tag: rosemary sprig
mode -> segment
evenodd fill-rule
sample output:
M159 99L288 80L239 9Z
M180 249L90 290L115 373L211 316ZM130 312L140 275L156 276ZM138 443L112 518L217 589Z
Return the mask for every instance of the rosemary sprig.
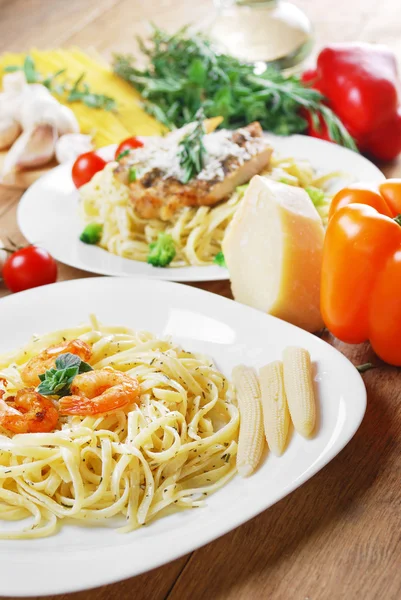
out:
M256 119L265 130L282 135L304 132L307 127L307 122L302 113L303 109L310 112L314 121L318 125L320 115L334 141L352 149L356 149L354 141L333 111L323 103L325 99L319 92L303 84L297 76L287 77L272 67L258 76L253 66L219 51L208 37L199 33L190 33L186 27L171 35L155 27L149 40L138 39L140 50L148 60L148 65L142 69L136 66L133 57L117 55L114 59L114 71L131 83L142 95L146 110L171 129L193 121L198 110L202 106L207 117L224 116L224 126L232 128L243 126Z
M179 144L179 158L180 164L184 172L181 182L185 184L201 172L204 166L204 159L206 154L206 150L203 142L203 138L205 131L203 123L204 119L204 112L200 108L195 116L196 122L194 129L189 133L183 137Z
M26 79L28 83L41 83L48 88L52 94L62 97L69 102L75 102L79 101L91 108L100 108L109 111L115 110L117 105L115 99L106 95L93 93L88 84L84 82L85 73L81 74L72 85L67 79L60 83L60 76L66 74L67 69L61 69L51 74L44 76L36 70L35 62L31 56L27 55L24 60L23 65L10 65L4 68L4 72L13 72L21 70L24 72Z

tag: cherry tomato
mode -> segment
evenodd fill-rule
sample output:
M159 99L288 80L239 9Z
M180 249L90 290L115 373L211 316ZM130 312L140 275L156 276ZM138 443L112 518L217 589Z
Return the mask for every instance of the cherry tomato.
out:
M135 149L141 147L144 145L138 138L134 137L130 137L122 141L117 148L115 154L115 158L117 159L121 153L125 152L127 150Z
M88 152L79 156L76 160L72 168L72 178L75 185L78 188L90 181L95 174L103 169L107 163L103 159L93 152Z
M2 274L5 284L10 291L16 292L56 282L57 276L57 263L49 253L42 248L35 246L28 246L18 250L9 256L4 265Z

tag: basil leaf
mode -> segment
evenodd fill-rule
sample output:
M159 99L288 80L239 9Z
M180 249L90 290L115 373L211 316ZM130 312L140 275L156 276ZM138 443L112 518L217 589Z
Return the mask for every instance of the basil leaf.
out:
M81 363L79 367L79 373L82 373L92 371L93 369L89 364L83 361L81 361Z
M75 377L79 374L93 370L89 364L81 360L78 356L71 353L66 353L58 356L55 361L56 367L49 369L43 374L39 375L40 382L37 391L43 395L53 395L61 397L70 394L70 387Z
M70 367L75 367L75 366L79 367L80 363L82 362L79 356L71 353L66 353L58 356L56 359L55 363L58 370L66 369Z

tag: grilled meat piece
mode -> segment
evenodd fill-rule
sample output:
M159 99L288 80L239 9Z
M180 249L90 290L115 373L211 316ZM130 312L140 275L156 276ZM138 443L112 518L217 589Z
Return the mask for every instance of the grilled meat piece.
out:
M148 219L152 218L171 219L175 212L184 206L211 206L230 197L237 186L247 183L253 176L263 171L268 165L272 150L264 138L260 124L256 122L235 131L222 130L207 134L202 138L206 151L204 169L195 177L185 184L180 181L182 175L179 159L179 143L183 135L176 131L163 138L152 138L141 148L131 151L129 155L123 158L115 171L115 175L130 187L131 200L138 214L142 217ZM135 180L128 175L135 169Z

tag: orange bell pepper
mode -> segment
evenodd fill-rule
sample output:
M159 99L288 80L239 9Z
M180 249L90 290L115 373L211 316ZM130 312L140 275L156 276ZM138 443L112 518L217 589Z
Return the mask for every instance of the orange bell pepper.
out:
M379 357L392 365L401 366L401 179L386 180L377 187L358 185L347 187L337 193L332 202L324 246L321 291L321 309L323 319L328 329L340 340L350 343L361 343L368 340Z

